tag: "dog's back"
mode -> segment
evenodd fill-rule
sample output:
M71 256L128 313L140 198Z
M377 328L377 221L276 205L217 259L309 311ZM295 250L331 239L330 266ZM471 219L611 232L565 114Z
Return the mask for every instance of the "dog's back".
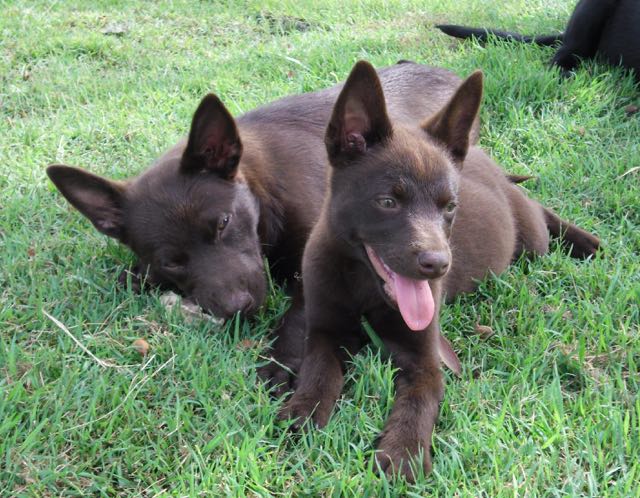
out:
M505 176L503 172L487 154L477 147L471 147L466 158L460 185L459 196L461 208L458 212L451 239L453 258L451 270L446 277L445 290L447 297L452 297L462 292L472 291L476 282L491 273L500 274L516 258L522 254L540 255L548 252L549 234L545 221L543 208L537 203L529 198Z

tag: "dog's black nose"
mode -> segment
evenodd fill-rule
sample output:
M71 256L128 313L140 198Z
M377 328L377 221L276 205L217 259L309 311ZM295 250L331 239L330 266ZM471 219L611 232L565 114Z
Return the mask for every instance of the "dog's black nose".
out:
M417 257L420 271L426 278L433 279L443 276L448 270L450 262L448 253L443 251L421 251Z

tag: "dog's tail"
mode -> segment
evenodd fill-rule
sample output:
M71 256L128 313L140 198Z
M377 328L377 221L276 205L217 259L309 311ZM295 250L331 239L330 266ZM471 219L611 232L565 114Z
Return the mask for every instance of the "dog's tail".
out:
M472 37L482 42L486 42L490 36L511 41L515 41L529 43L546 46L551 46L562 40L564 35L562 33L555 35L527 36L516 33L508 32L485 28L476 28L454 25L436 25L436 27L448 35L458 38L467 39Z
M573 224L562 219L549 209L542 207L547 227L551 236L561 239L562 244L568 247L570 251L570 255L575 258L584 259L595 255L600 248L600 241L597 237Z

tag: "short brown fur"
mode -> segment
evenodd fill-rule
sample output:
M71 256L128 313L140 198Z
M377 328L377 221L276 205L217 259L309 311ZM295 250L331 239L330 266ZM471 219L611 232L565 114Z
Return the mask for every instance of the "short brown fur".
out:
M272 277L287 288L293 297L292 304L275 333L276 339L271 354L276 360L263 368L260 373L282 392L288 388L291 378L288 370L296 370L301 358L304 320L303 301L298 282L304 245L320 212L326 186L326 153L322 141L332 107L343 86L338 85L333 88L279 100L234 119L217 97L211 95L204 98L194 115L188 138L177 144L139 176L122 182L112 181L76 168L59 165L49 166L47 173L63 195L103 233L117 239L132 249L139 261L132 272L123 272L121 282L131 279L136 290L144 279L150 284L173 289L195 300L209 312L226 319L239 311L251 316L263 301L267 290L262 260L264 254L268 257ZM404 62L381 70L379 74L389 110L397 120L412 124L436 112L452 94L460 80L448 70ZM478 138L477 120L471 133L473 144Z
M387 106L373 66L363 61L355 66L337 102L327 131L326 144L331 166L330 185L318 223L314 227L304 253L303 276L307 323L306 347L296 391L280 412L281 419L292 419L295 429L311 418L316 426L324 426L342 389L345 361L368 341L359 322L364 315L387 347L397 368L395 404L378 442L377 462L382 470L392 474L398 473L413 481L412 460L426 472L431 470L430 448L432 432L444 390L440 361L443 351L437 313L444 298L474 289L477 281L490 273L502 273L513 259L525 254L536 255L548 252L549 238L547 220L554 215L527 197L480 148L473 146L472 134L482 95L482 73L476 72L460 85L451 100L435 114L411 122L393 106ZM372 248L391 272L407 278L429 282L436 310L433 320L421 331L410 330L367 251ZM580 229L562 222L571 234L586 234ZM587 238L597 248L597 239Z

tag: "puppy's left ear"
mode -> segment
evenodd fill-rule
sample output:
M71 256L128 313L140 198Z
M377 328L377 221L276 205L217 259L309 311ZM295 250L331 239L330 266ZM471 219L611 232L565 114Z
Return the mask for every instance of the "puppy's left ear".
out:
M235 120L218 97L212 94L207 94L202 100L194 114L187 144L184 151L181 163L181 172L188 174L203 171L214 173L224 179L233 180L237 171L242 152L242 145Z
M422 124L422 128L448 150L458 168L462 168L463 163L468 151L470 140L470 133L478 114L482 98L483 86L483 75L481 71L475 71L459 87L446 105L436 114L428 119Z
M387 114L385 99L380 81L374 68L371 64L365 61L359 61L353 68L338 98L325 134L325 143L331 164L335 167L343 167L364 154L370 148L386 140L392 136L392 126Z

